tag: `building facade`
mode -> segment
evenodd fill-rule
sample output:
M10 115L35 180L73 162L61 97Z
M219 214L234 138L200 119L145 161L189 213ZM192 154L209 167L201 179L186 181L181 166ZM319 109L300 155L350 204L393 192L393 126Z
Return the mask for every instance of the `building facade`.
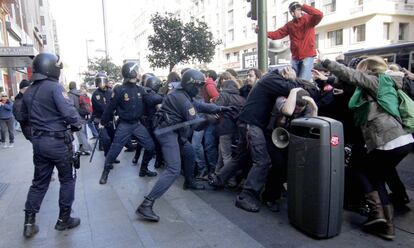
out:
M30 66L32 62L33 57L40 52L46 51L51 52L55 52L54 46L53 23L49 9L48 0L0 0L0 91L12 96L18 94L18 85L21 80L30 78L31 74L31 70ZM47 17L40 18L43 15L47 14Z

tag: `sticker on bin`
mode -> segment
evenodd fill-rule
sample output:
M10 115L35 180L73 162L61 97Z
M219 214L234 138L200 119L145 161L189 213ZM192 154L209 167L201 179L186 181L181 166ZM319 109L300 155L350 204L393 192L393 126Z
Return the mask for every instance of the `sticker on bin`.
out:
M331 142L331 145L335 147L335 146L339 145L339 137L337 136L332 136L331 139L330 144Z

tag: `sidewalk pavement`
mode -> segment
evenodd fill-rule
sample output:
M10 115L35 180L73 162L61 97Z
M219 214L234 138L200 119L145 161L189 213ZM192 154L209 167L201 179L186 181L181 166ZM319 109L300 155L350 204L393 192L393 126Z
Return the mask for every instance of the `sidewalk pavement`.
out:
M135 209L156 182L157 178L138 178L138 168L131 165L133 154L122 152L119 157L121 161L110 174L107 185L99 185L98 181L103 167L103 152L97 152L92 163L88 163L90 157L82 157L81 168L78 172L73 216L81 217L81 225L75 229L59 232L54 229L58 214L58 205L59 183L57 179L51 182L37 219L40 230L36 236L27 240L22 235L24 216L24 204L33 174L32 151L30 144L18 133L14 148L0 149L0 183L8 184L0 198L0 248L35 247L61 247L103 248L108 247L164 247L168 248L241 247L251 248L260 247L414 247L414 213L410 212L404 215L396 217L396 239L392 243L362 232L358 225L365 219L357 214L345 211L341 235L334 238L325 240L315 240L299 232L288 223L286 204L280 213L273 213L264 208L258 213L249 213L234 207L235 192L226 191L217 192L212 190L194 192L182 190L183 179L181 177L166 194L155 203L155 210L161 217L160 223L150 223L139 220L135 213ZM399 169L409 189L410 196L414 200L414 170L413 165L414 155L410 154L403 162ZM414 209L414 204L410 203L411 208Z

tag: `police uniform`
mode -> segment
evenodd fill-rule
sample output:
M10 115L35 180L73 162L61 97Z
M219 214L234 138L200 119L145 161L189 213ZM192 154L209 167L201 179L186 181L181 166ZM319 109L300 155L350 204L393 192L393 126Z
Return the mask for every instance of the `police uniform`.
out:
M97 127L99 123L106 108L109 104L112 94L112 90L108 88L105 90L98 88L92 95L92 106L93 110L92 115L92 119ZM115 132L113 125L107 125L101 132L99 139L100 145L102 147L105 157L111 145ZM99 129L99 127L96 128Z
M154 142L155 146L155 152L156 158L155 167L161 167L156 164L160 164L162 160L162 153L160 145L155 136L154 133L153 119L156 112L156 106L148 106L145 110L145 112L141 119L142 124L146 127L150 134ZM157 175L157 173L148 169L148 165L153 157L154 153L144 149L144 152L140 168L139 176L143 177L146 176L153 177ZM134 166L138 162L142 149L142 147L137 143L136 151L132 162ZM157 94L152 89L147 87L142 87L150 94Z
M111 100L107 108L104 112L100 123L105 126L108 125L113 118L114 110L119 117L119 123L116 130L114 138L105 160L105 167L100 182L101 184L105 184L110 169L112 169L112 164L124 146L129 140L132 135L136 137L140 145L150 152L154 153L154 143L146 128L140 123L140 119L143 115L144 111L147 106L154 106L162 102L162 97L154 94L148 94L142 87L138 86L134 83L127 82L122 85L114 88L113 91Z
M71 207L74 200L75 182L73 175L72 162L73 152L72 147L73 135L68 129L68 125L80 127L80 117L77 111L70 101L63 87L59 84L57 79L60 74L60 68L52 68L58 64L59 57L51 54L40 54L35 57L33 64L33 68L34 72L33 77L34 83L27 90L23 97L23 103L22 110L30 123L32 127L33 133L31 140L33 147L33 160L35 168L33 181L28 193L25 205L25 223L24 236L29 237L34 235L38 229L34 222L34 215L38 212L49 185L54 167L57 167L60 184L59 205L60 209L59 218L57 223L54 229L61 230L79 225L80 219L70 217ZM47 75L54 70L54 75Z
M192 146L188 139L192 132L191 128L187 127L175 132L168 133L157 137L162 149L162 150L167 167L163 172L152 190L148 195L149 198L156 199L166 192L180 173L181 167L181 153L183 160L183 168L185 180L184 188L191 187L194 182L194 151ZM159 128L164 127L191 120L198 118L197 112L217 113L221 110L219 106L212 104L207 104L196 101L192 102L190 96L183 90L176 90L168 95L164 101L160 110L160 113L164 115L164 120L160 123Z
M204 189L204 186L195 182L194 177L194 151L192 146L188 139L192 131L192 127L185 127L178 130L157 136L162 149L164 159L166 163L166 168L161 174L158 180L150 192L145 198L136 211L136 213L145 219L151 221L159 221L159 217L154 213L152 209L154 201L163 195L169 188L180 174L181 164L183 164L183 169L185 180L184 185L184 189ZM196 101L192 101L192 97L197 95L200 86L197 86L198 82L204 81L204 76L201 72L190 69L183 74L181 87L168 94L164 100L161 108L157 114L159 121L158 128L163 128L187 121L191 121L200 118L196 112L215 113L221 112L226 107L222 107L212 104L203 103ZM201 128L201 126L195 126L196 130Z

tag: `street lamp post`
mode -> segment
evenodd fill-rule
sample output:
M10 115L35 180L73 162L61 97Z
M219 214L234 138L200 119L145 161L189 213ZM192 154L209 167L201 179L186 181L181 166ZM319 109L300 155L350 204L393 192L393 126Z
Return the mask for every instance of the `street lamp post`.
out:
M258 0L258 23L259 27L258 42L258 65L259 69L263 72L266 72L268 68L268 56L267 51L268 53L267 44L267 1L265 0Z
M105 0L102 0L102 4L103 18L104 31L105 49L105 61L107 69L108 70L109 70L108 65L108 47L107 30L106 15Z

